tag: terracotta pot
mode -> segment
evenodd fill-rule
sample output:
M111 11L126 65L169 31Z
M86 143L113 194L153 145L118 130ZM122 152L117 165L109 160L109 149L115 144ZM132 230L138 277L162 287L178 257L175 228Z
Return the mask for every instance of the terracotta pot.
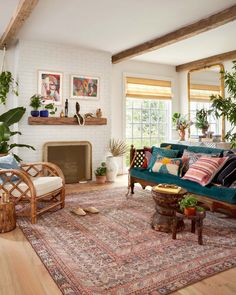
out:
M190 207L188 208L184 208L184 214L187 216L192 216L196 215L196 208L194 207Z
M99 184L104 184L106 181L106 176L105 175L103 176L96 176L96 183Z

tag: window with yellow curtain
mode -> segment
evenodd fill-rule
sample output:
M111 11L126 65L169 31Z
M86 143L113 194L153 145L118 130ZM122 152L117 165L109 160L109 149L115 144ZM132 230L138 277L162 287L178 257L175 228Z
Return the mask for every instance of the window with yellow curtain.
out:
M159 145L160 143L169 139L171 127L171 100L172 96L171 87L171 82L169 81L158 80L133 77L127 77L126 80L126 140L128 145L133 144L138 148L145 146Z
M219 95L220 93L220 86L216 85L204 84L191 84L190 87L190 115L191 121L195 122L195 119L197 110L202 109L209 110L211 109L211 105L210 96L214 94L215 95ZM216 119L213 115L209 115L211 116L208 116L209 127L208 131L214 132L214 134L220 134L221 132L221 121L220 119ZM202 134L201 130L197 129L194 124L191 127L191 136L197 135L201 135Z

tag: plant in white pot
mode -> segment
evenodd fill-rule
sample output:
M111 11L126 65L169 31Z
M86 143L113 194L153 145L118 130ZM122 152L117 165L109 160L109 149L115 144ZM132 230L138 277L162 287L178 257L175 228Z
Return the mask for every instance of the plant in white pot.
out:
M111 139L109 143L109 151L111 155L106 158L106 168L107 166L106 175L107 181L112 182L114 182L116 178L118 172L119 166L117 162L117 157L120 157L124 155L127 151L127 146L123 140L115 139Z

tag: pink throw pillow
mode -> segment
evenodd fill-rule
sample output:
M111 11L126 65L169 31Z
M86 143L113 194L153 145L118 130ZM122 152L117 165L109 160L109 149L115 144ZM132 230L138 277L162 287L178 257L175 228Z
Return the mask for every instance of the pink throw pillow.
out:
M185 179L196 182L202 185L203 186L205 186L210 183L218 171L222 168L228 157L217 158L201 157L201 158L191 165L189 169L186 173L182 178Z

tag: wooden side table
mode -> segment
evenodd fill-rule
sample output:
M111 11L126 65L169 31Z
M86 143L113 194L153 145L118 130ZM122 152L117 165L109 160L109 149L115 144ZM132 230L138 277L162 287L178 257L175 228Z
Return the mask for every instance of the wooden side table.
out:
M8 232L16 228L16 219L15 208L15 204L12 202L8 202L4 203L0 203L0 233L3 233Z
M179 221L186 219L190 219L191 221L191 233L195 233L195 229L197 228L198 238L198 243L199 245L203 245L202 233L203 227L203 220L206 216L206 215L205 211L201 212L197 212L196 215L192 216L189 216L176 212L173 223L172 239L176 239L177 229L177 225Z
M172 232L173 228L173 221L175 214L176 211L179 207L179 202L187 192L185 189L181 189L178 193L175 193L167 191L159 190L158 187L153 187L152 192L152 196L156 204L155 208L156 210L152 218L152 226L154 230L165 232ZM183 220L179 220L181 221L177 221L177 231L182 231L184 228L184 224Z

